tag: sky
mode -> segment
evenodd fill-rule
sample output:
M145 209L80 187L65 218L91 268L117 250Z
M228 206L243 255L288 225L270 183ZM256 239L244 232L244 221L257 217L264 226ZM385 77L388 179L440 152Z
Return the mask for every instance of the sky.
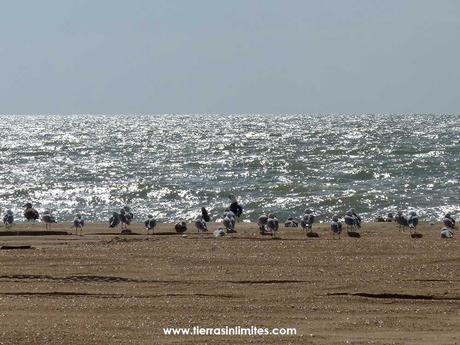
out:
M0 0L0 114L70 114L93 113L115 114L268 113L460 113L459 83L460 79L460 1L454 0L162 0L68 0L14 1Z

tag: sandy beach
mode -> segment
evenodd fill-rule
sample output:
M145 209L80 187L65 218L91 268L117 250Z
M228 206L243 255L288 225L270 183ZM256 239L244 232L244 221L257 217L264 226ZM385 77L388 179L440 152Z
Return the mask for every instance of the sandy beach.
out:
M321 237L308 239L300 228L280 228L278 240L260 236L255 223L238 223L236 235L216 239L210 234L200 234L190 225L185 237L175 234L172 224L162 224L157 227L155 235L147 235L141 223L129 227L136 234L123 236L102 224L88 224L83 235L16 236L28 227L24 224L15 225L10 236L0 227L0 245L5 246L31 245L32 249L0 250L0 311L1 319L0 344L243 344L460 344L460 259L458 239L442 241L439 237L440 223L433 226L423 223L418 227L424 238L412 239L407 233L400 233L394 223L364 224L361 238L348 238L345 233L340 240L333 240L327 224L316 224L314 228ZM239 327L295 328L298 334L287 336L194 336L164 335L163 327ZM53 230L70 232L70 224L56 224ZM33 231L44 230L43 223L32 226ZM211 224L210 229L218 228L216 224Z

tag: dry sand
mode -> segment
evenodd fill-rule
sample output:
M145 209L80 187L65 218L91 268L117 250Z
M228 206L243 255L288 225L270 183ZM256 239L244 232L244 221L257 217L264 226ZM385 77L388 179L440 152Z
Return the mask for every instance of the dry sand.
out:
M332 239L327 225L316 225L320 239L306 238L301 229L281 228L279 241L258 235L257 224L240 224L236 235L216 239L210 234L199 234L190 224L186 239L173 233L173 224L162 224L156 229L157 235L146 235L141 224L132 225L131 230L139 234L122 236L102 224L89 224L84 231L84 236L67 235L49 236L0 236L0 245L32 245L32 250L0 250L0 344L321 344L460 344L460 247L458 239L444 240L439 238L440 225L422 224L419 228L424 237L412 240L407 233L400 233L394 224L382 223L364 224L362 237L357 239L344 236L339 240ZM242 326L297 328L296 336L164 336L162 327L189 327L193 326L210 327ZM69 231L69 224L57 224L53 229ZM15 230L25 230L26 225L15 225ZM34 230L44 230L43 224L36 224Z

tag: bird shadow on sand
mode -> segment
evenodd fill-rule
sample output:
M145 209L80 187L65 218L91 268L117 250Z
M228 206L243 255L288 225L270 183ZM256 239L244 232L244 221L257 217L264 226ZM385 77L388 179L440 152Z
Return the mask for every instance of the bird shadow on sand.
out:
M361 234L355 231L347 231L347 235L350 237L355 238L360 238L361 236Z
M306 235L307 237L312 238L318 238L320 237L318 233L314 232L307 232Z
M306 242L311 242L312 238L308 237L296 238L288 238L278 237L274 238L268 237L233 237L230 239L235 240L239 240L260 241L285 241ZM317 237L317 240L332 240L332 238L324 238Z
M146 234L142 234L133 232L126 233L128 232L122 233L124 232L98 232L96 233L92 233L89 235L109 235L113 236L126 235L130 235L128 236L135 235L144 235Z
M415 234L411 234L411 238L418 239L423 238L423 234L417 233L413 233Z

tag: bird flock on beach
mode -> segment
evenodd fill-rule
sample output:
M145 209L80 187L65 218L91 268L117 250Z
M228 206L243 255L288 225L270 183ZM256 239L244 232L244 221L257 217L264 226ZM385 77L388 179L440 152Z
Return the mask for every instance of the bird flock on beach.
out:
M337 239L341 237L343 225L342 219L349 237L360 237L362 219L352 207L342 216L337 214L332 217L330 228L333 238ZM222 215L221 225L213 233L215 237L222 237L228 234L233 234L237 232L236 225L243 212L242 207L235 196L231 194L229 198L231 202ZM407 229L412 237L422 237L416 232L419 221L417 213L412 210L405 214L401 211L397 212L395 216L390 212L385 218L380 216L376 218L376 222L395 222L402 233ZM300 226L305 233L307 237L319 237L318 233L313 230L315 215L313 209L307 208L299 219L291 217L283 224L287 228L296 228ZM113 212L108 221L110 228L120 228L122 234L132 233L128 228L135 217L129 206L124 206L117 212ZM40 214L29 201L24 206L23 216L27 222L34 223L40 219L45 225L45 230L51 230L52 225L57 222L50 209L45 210L40 218ZM257 222L260 235L268 235L276 240L279 227L279 220L274 213L259 215ZM194 218L193 223L198 233L208 233L208 224L212 220L205 207L201 207L201 212ZM455 220L450 213L446 213L442 221L441 238L454 238ZM76 214L71 226L78 235L82 235L85 222L81 214ZM150 213L144 223L147 234L153 234L157 225L157 221ZM3 222L6 229L10 229L14 223L14 213L7 209L3 216ZM188 229L186 219L180 219L174 223L175 232L183 235Z

